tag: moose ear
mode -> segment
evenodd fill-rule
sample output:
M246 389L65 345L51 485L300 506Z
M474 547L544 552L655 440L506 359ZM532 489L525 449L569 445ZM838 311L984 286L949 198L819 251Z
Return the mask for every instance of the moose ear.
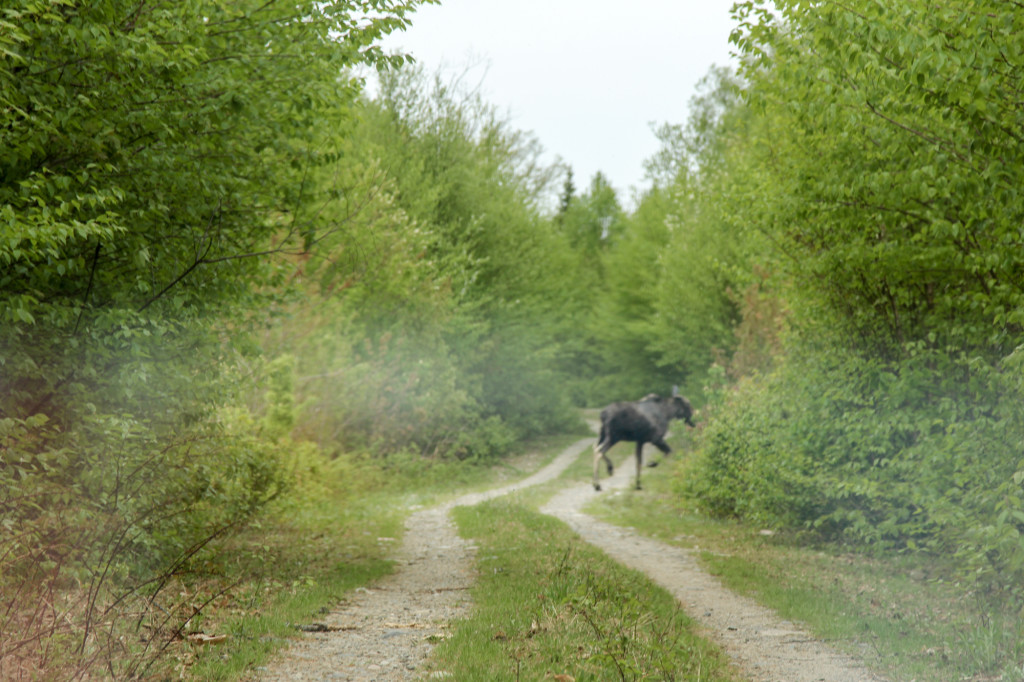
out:
M679 395L679 386L677 385L673 385L671 395L674 397Z
M687 398L681 395L677 394L672 397L672 401L677 405L681 407L685 412L692 414L693 410L692 405Z

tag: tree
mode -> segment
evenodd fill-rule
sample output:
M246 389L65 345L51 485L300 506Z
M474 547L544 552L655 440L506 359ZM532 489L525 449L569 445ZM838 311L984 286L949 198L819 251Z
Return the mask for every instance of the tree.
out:
M338 75L356 63L393 63L371 47L374 38L405 24L405 15L416 3L372 3L376 18L363 18L372 7L354 3L216 3L199 0L156 3L23 0L10 9L0 74L4 139L0 156L0 200L5 238L0 246L0 315L7 368L0 413L22 417L40 410L65 416L68 404L84 399L117 403L126 398L124 378L109 381L125 359L189 352L210 314L219 314L251 295L253 278L265 276L269 254L306 250L339 226L320 224L305 205L316 200L302 180L325 150L313 146L313 129L339 129L358 88L356 80Z
M315 210L339 190L314 195L309 176L339 149L360 84L348 71L357 64L398 65L402 57L386 57L372 43L384 33L404 26L417 1L294 2L186 0L138 1L11 0L0 18L0 489L1 592L48 606L27 616L10 601L0 631L18 633L29 650L87 668L102 650L117 658L145 614L172 574L181 573L212 539L228 533L288 486L282 462L289 451L238 406L239 357L252 351L246 331L261 319L282 276L282 255L300 256L342 234L345 224ZM110 661L101 674L134 678L157 647L135 659ZM118 610L131 608L133 618L118 618ZM155 634L166 620L145 624Z
M904 357L909 344L921 342L938 349L953 346L998 359L1019 345L1024 329L1024 251L1020 248L1022 148L1021 97L1017 83L1024 52L1018 39L1024 20L1015 7L996 2L944 4L938 12L924 2L905 3L898 8L876 3L822 4L821 11L809 12L803 3L782 2L780 20L758 19L753 2L740 5L748 29L737 34L738 45L750 55L751 100L774 129L772 139L763 139L764 164L772 169L777 185L766 198L773 222L765 227L788 255L786 266L799 280L799 290L813 298L814 316L856 341L862 350L892 358Z
M597 254L613 243L623 231L625 214L618 200L617 193L604 174L599 171L593 177L587 191L570 204L564 214L561 214L561 227L573 247L595 262Z
M570 208L575 197L576 189L573 179L573 171L571 167L567 167L565 180L563 184L562 192L559 196L559 201L557 217L560 222Z
M592 360L594 379L588 398L591 404L605 403L626 398L636 399L652 391L664 391L671 385L680 383L678 373L664 370L659 364L659 356L651 348L656 327L658 284L664 273L661 258L670 239L669 214L674 206L668 191L654 187L643 195L636 209L625 221L625 227L618 241L609 248L602 260L604 278L598 294L594 298L592 313L588 320L587 328L593 339L591 346L598 358Z
M791 326L783 360L771 374L745 382L726 397L708 431L694 487L710 509L880 547L931 552L955 560L962 578L1019 598L1024 559L1019 441L1024 437L1021 372L1024 337L1024 265L1020 187L1024 184L1020 76L1024 58L1024 16L1014 4L985 1L879 3L868 1L811 3L783 0L770 9L751 1L735 6L740 26L732 38L743 54L744 97L751 119L746 142L732 166L730 218L754 226L771 246L772 262L790 307Z
M656 187L668 187L684 174L703 173L710 174L723 157L731 136L722 128L723 119L738 115L741 91L735 75L729 68L713 65L697 85L697 93L689 102L689 114L686 124L664 123L654 128L654 133L662 147L644 163L646 178Z
M424 381L394 394L384 388L398 413L403 399L420 407L419 416L406 422L420 424L435 416L432 433L446 432L445 446L456 443L451 452L433 445L439 439L430 437L415 443L422 452L440 456L498 455L509 443L492 448L486 444L492 436L535 434L572 420L556 369L572 317L582 308L580 293L574 285L575 261L564 239L542 214L557 169L539 163L540 148L532 137L510 127L479 95L440 75L428 76L419 68L409 68L383 76L379 96L360 111L357 139L346 158L367 158L385 175L390 208L402 211L414 235L404 239L418 244L415 261L405 261L400 271L383 273L383 278L397 278L406 271L423 287L388 300L355 286L344 290L350 314L361 325L371 347L387 346L395 353L379 359L393 367L408 367L407 375L443 377L435 386ZM451 398L430 406L420 395Z
M733 218L731 174L739 159L747 123L735 77L726 69L712 69L690 104L690 116L685 124L664 124L657 131L662 147L646 164L652 188L642 196L636 211L625 221L623 231L602 256L607 287L594 314L593 332L603 357L605 388L600 391L606 401L616 394L636 395L678 384L695 397L700 395L709 366L717 359L728 358L736 345L735 329L740 320L739 298L751 273L749 235L744 223Z

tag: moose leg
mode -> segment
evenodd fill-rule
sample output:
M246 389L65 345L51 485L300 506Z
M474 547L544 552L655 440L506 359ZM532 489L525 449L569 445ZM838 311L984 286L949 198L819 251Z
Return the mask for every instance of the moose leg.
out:
M593 483L595 491L600 491L601 487L599 483L599 467L602 459L606 462L608 475L611 476L614 471L613 463L607 455L607 450L612 446L604 441L599 441L594 447L593 472Z
M671 449L663 439L652 441L652 444L656 446L666 457L671 453ZM659 465L659 461L653 460L647 463L647 467L655 467Z
M642 457L643 441L638 441L636 447L636 490L642 490L640 479L641 477L642 461Z

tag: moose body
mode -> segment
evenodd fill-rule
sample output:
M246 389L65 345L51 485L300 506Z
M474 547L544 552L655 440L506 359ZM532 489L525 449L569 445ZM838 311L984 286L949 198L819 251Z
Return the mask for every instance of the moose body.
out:
M633 402L616 402L602 410L599 440L594 446L593 483L595 490L600 491L599 466L601 459L605 461L610 476L615 468L606 453L619 441L636 442L636 488L641 489L640 478L642 463L642 448L645 443L652 443L667 456L672 450L664 441L670 421L674 419L682 419L692 427L693 408L684 396L676 395L666 398L656 394L650 394L639 401ZM648 466L656 466L655 461Z

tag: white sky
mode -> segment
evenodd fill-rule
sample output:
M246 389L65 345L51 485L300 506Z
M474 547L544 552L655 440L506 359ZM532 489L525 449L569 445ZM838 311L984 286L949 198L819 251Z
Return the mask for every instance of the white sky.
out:
M471 66L469 81L482 81L481 91L486 100L507 113L514 128L532 132L544 147L549 162L558 156L573 167L577 190L586 190L594 173L601 170L619 191L620 199L628 206L632 187L643 185L643 162L659 148L650 123L684 123L688 116L688 103L696 85L712 65L732 63L728 38L733 26L729 11L733 0L637 0L613 2L609 0L442 0L442 4L422 6L412 18L412 27L385 39L384 49L410 52L429 73L441 68L453 76Z

